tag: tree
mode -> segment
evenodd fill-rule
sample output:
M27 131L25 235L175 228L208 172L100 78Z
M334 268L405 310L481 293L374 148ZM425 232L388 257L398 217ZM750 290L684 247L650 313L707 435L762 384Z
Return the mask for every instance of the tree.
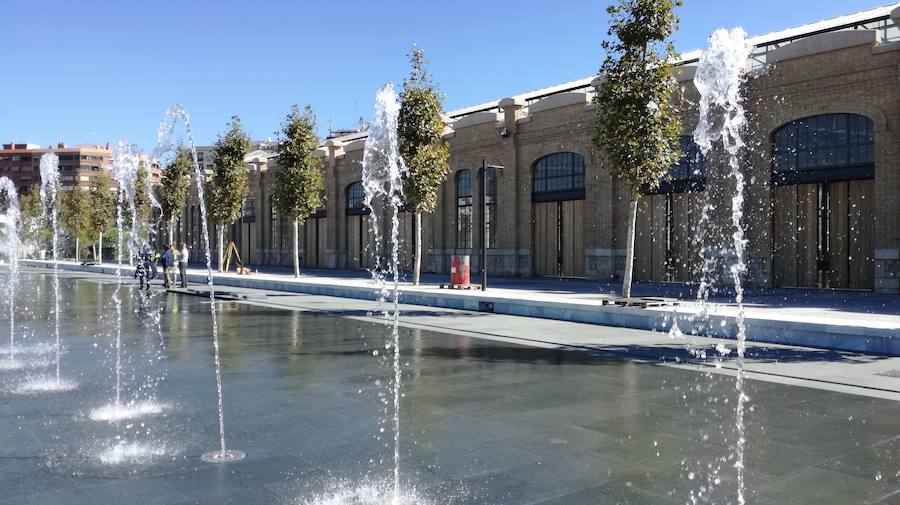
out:
M60 218L62 226L69 232L70 236L75 238L75 258L76 262L80 261L80 253L82 238L89 242L91 238L90 221L90 196L88 192L77 187L70 191L63 192L60 199Z
M93 183L89 194L90 198L90 228L93 236L97 236L98 240L94 252L94 260L102 264L102 259L103 237L111 229L115 211L115 200L110 193L111 181L107 174L101 174L93 179Z
M192 159L190 149L180 147L176 156L165 168L160 184L156 188L156 196L161 208L162 218L166 225L168 232L168 244L174 243L174 233L175 223L186 202L192 168Z
M672 62L676 56L673 45L666 41L677 28L678 19L672 10L681 4L681 0L620 0L620 4L609 7L610 23L609 35L615 39L602 42L607 55L600 70L601 79L597 87L594 102L598 105L594 141L598 149L605 150L609 158L611 175L630 185L631 193L629 212L623 296L630 297L633 267L635 227L639 198L644 189L657 187L669 169L681 156L678 140L681 133L681 125L678 107L672 98L678 87L673 75Z
M139 163L136 176L134 192L134 204L139 225L147 223L151 214L151 204L149 179L149 173L145 163L142 159ZM140 233L140 228L136 231Z
M436 207L438 188L447 178L449 171L449 148L442 138L446 126L443 116L442 99L426 70L427 63L421 50L414 47L409 56L412 69L408 78L404 80L398 122L398 132L401 155L407 167L404 182L404 196L407 204L415 214L414 284L419 285L421 270L422 212L432 213Z
M289 216L293 224L293 257L295 277L299 277L299 225L322 206L322 191L324 187L322 168L322 159L315 155L318 144L316 133L316 118L311 107L307 104L302 113L297 105L293 105L291 111L286 117L280 133L281 137L278 143L278 161L280 169L275 176L275 184L273 192L273 203L278 213L283 216Z
M44 225L43 214L43 208L38 187L36 184L23 194L19 195L20 213L20 234L22 242L27 244L31 244L38 247L44 247L50 237L50 230Z
M238 116L234 114L225 134L218 137L214 147L214 166L209 196L209 213L211 221L216 224L218 239L218 270L222 272L224 257L224 229L226 224L231 224L240 218L242 205L249 192L249 176L244 160L250 149L251 143Z

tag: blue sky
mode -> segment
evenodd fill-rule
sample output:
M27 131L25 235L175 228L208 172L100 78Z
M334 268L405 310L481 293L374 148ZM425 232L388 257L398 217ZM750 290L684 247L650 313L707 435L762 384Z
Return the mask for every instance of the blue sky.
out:
M198 144L211 144L233 114L239 114L254 139L272 137L292 103L311 104L318 115L320 131L325 132L330 119L336 128L356 126L360 116L369 117L376 89L385 82L400 83L409 70L406 55L414 42L426 52L432 75L446 96L445 108L449 110L595 74L603 58L600 45L607 32L606 1L587 0L449 1L346 0L342 1L270 0L7 0L2 7L0 97L0 140L37 143L113 143L122 137L152 150L160 118L168 106L182 102L191 114ZM742 0L686 0L678 12L682 25L674 40L680 52L703 47L707 36L718 27L743 26L750 36L883 5L886 0Z

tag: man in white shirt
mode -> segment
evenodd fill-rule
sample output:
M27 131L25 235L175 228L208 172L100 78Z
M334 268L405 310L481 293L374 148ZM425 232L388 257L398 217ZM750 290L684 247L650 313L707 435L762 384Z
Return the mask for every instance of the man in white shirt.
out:
M189 257L189 251L185 243L181 243L181 249L179 255L179 272L181 279L181 288L187 288L187 274L186 270Z

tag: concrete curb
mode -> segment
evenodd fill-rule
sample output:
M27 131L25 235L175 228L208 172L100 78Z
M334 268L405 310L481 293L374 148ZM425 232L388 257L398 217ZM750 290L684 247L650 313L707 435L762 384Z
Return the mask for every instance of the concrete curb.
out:
M567 321L635 329L668 332L672 319L672 309L646 309L605 305L594 305L586 301L577 302L540 300L492 296L478 291L466 291L442 290L438 292L405 286L400 295L400 303L475 311L484 311L483 302L493 303L493 313ZM747 316L747 340L772 343L900 356L900 327L877 327L826 322L815 322L760 318ZM376 294L372 287L322 283L301 279L276 280L251 276L220 275L214 273L214 285L259 289L376 301ZM709 332L704 336L735 339L737 332L735 316L714 314L710 316ZM59 263L60 269L115 275L116 267L112 265L83 265L67 262ZM677 316L679 326L685 334L692 331L691 313L682 313ZM206 285L206 274L188 273L190 283ZM52 263L38 260L23 260L22 265L47 268ZM133 274L133 267L124 266L123 270L130 278Z

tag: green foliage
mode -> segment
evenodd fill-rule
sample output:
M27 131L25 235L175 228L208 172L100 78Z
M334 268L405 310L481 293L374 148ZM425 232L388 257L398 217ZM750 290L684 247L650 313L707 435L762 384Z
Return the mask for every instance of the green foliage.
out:
M20 221L21 219L20 232L21 240L25 243L32 244L40 246L49 242L51 236L51 232L44 222L43 215L43 208L38 187L36 184L26 193L19 195L20 213Z
M404 182L404 195L407 203L418 212L433 212L437 202L437 191L441 183L446 180L449 172L449 149L447 143L441 139L446 125L442 116L443 110L441 98L425 68L427 63L421 50L414 47L409 56L412 70L408 78L404 80L403 89L400 95L401 103L398 128L400 151L408 169Z
M611 162L610 171L613 176L631 184L633 191L638 194L642 186L657 187L669 169L681 156L678 140L682 130L678 108L672 96L678 88L673 75L672 62L676 55L672 44L665 42L677 28L678 19L672 9L681 4L681 0L621 0L620 4L607 8L611 18L609 34L615 39L602 43L607 55L600 71L603 80L598 84L594 101L598 106L594 143L607 153Z
M276 174L273 195L273 204L279 214L301 222L317 211L323 205L322 194L324 186L322 170L322 159L314 155L318 145L316 133L316 118L311 107L307 104L302 113L297 105L293 105L283 124L278 145L278 162L281 168Z
M251 143L240 121L239 117L235 115L231 119L228 130L224 135L220 135L214 147L214 167L209 195L209 213L211 221L220 225L231 224L240 218L243 201L249 192L249 176L244 160L250 149Z
M156 197L161 207L162 217L166 223L171 223L180 213L186 202L190 181L190 175L192 168L192 157L189 149L183 147L178 150L177 156L165 167L160 183L156 188Z
M149 172L143 160L139 162L136 176L134 204L139 223L146 223L150 216L151 210L151 203L148 180Z
M90 243L93 238L91 226L91 195L86 191L77 187L73 189L74 190L62 192L60 200L60 223L63 228L67 230L72 238L77 238L84 244Z
M101 232L105 234L112 228L115 212L115 208L116 204L115 199L110 192L111 183L110 179L106 173L94 178L92 186L89 193L90 203L90 216L89 218L92 240L96 238Z

